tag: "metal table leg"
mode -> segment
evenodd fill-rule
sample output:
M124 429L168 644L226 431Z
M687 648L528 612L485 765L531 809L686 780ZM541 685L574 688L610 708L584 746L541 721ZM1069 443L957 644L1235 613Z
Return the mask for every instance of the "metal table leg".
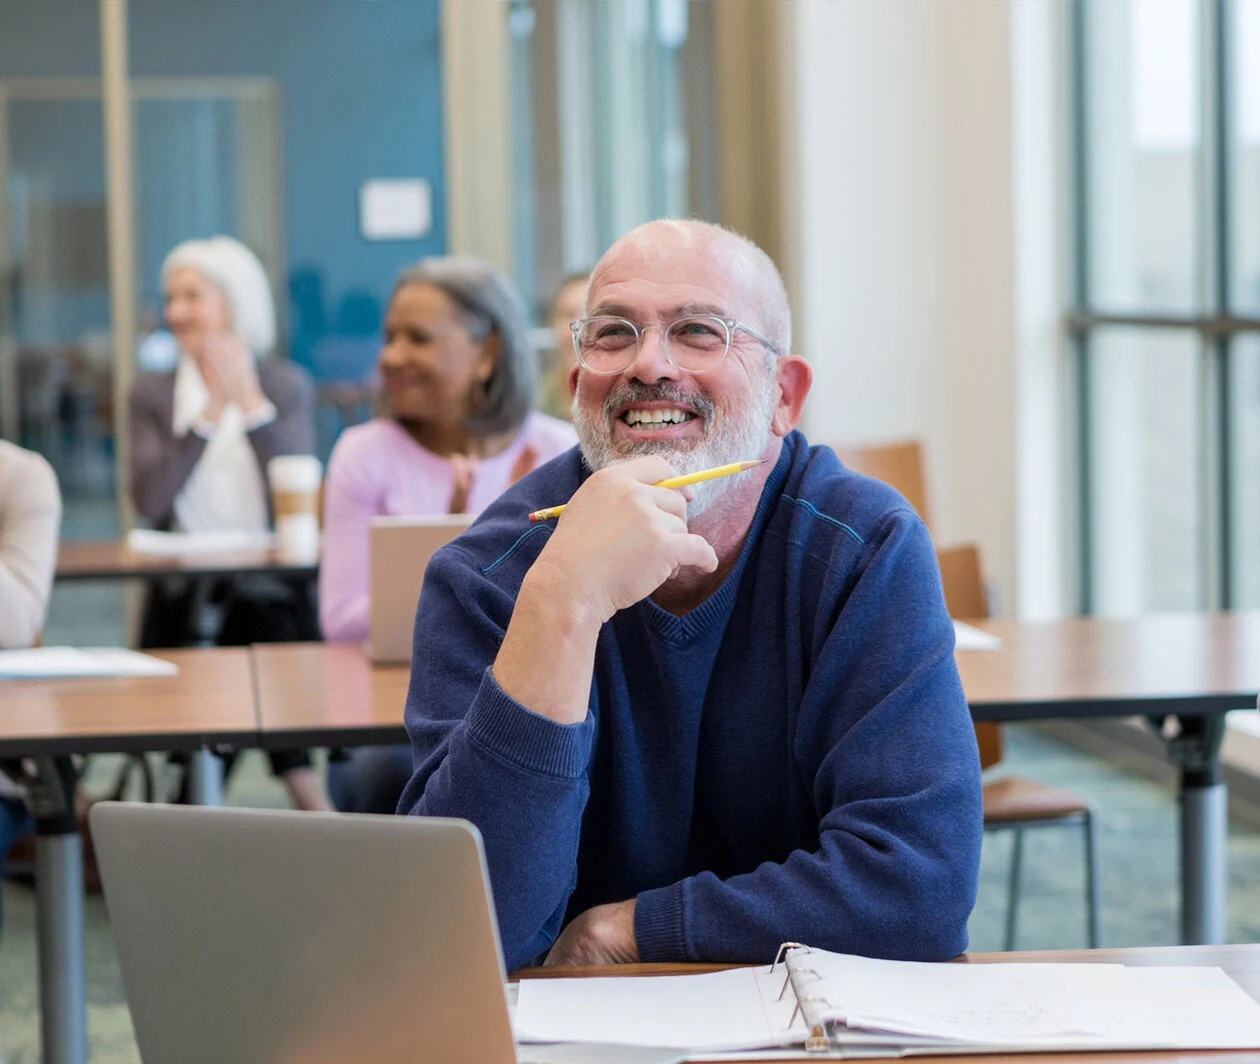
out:
M84 911L82 846L74 811L74 771L68 758L47 758L34 760L35 773L24 778L36 823L36 872L42 1045L45 1064L86 1064L88 1057L84 949Z
M223 762L211 749L202 748L190 753L188 765L189 781L188 800L193 805L221 806L223 801Z
M1186 944L1224 944L1226 936L1227 889L1227 788L1222 775L1220 751L1225 729L1225 714L1219 713L1198 717L1176 718L1179 726L1175 734L1165 736L1169 758L1180 771L1180 822L1181 844L1182 941Z

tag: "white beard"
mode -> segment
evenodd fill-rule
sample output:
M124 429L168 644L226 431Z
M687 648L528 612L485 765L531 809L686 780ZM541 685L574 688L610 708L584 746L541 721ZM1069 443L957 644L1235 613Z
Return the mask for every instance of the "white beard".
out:
M755 396L756 404L744 417L721 416L712 403L699 403L697 398L667 384L652 386L638 384L620 388L609 393L600 415L591 415L579 405L576 395L572 404L572 418L585 461L593 471L639 456L654 455L666 459L680 476L735 462L760 458L771 437L771 427L777 400L776 391L771 385ZM626 402L627 392L633 401L671 401L694 408L705 421L705 431L700 441L689 446L680 446L670 439L634 441L616 448L612 442L613 411ZM723 477L693 485L694 496L688 505L688 520L693 519L708 510L739 481L739 477Z

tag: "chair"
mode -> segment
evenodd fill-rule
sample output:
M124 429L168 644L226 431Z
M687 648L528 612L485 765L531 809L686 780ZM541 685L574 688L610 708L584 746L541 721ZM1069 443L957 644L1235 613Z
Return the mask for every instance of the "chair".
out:
M1100 908L1096 818L1090 802L1069 792L1019 776L1006 776L983 784L983 811L985 832L1008 830L1015 832L1009 877L1004 949L1014 950L1021 883L1024 832L1030 828L1079 824L1083 829L1085 860L1085 886L1089 948L1100 947ZM972 544L937 551L947 606L952 617L963 619L985 619L989 614L978 549ZM975 724L982 771L1001 761L1003 753L1001 728L994 722Z
M845 465L857 472L885 482L899 491L910 503L931 532L932 528L927 502L926 482L921 444L915 440L896 443L864 446L833 446L833 449Z

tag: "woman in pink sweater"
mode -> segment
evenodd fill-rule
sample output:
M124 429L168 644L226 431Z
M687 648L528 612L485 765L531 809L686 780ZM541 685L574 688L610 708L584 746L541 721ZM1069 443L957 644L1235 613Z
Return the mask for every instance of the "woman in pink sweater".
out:
M373 516L478 513L512 483L576 443L570 424L533 411L539 374L522 303L511 282L487 263L471 258L430 258L403 272L389 303L379 361L386 415L344 431L331 454L325 488L323 548L320 576L320 618L325 640L354 643L367 637L369 610L369 526ZM348 811L390 812L410 773L409 748L361 748L330 768L330 787L337 806Z
M532 410L537 386L536 362L520 300L510 282L486 263L471 258L432 258L404 272L389 303L379 364L387 415L344 431L331 454L325 491L324 544L320 580L320 617L325 640L354 643L367 637L369 610L369 523L374 516L479 513L507 487L534 468L570 448L577 440L570 425Z

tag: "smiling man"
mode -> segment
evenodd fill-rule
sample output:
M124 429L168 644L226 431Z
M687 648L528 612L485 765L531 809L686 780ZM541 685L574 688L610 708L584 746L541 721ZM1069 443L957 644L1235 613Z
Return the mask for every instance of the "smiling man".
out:
M611 247L590 278L588 317L574 324L573 412L581 446L520 481L429 566L420 605L406 718L416 766L399 811L469 818L483 833L507 965L635 961L766 961L785 939L870 956L940 960L962 951L976 887L981 830L979 769L973 731L953 660L953 637L929 535L908 504L887 486L854 474L795 430L813 377L808 363L790 353L790 312L782 280L768 256L744 238L709 224L660 220L634 230ZM752 471L676 491L652 486L673 475L746 459L765 460ZM568 501L559 521L529 526L529 512Z

